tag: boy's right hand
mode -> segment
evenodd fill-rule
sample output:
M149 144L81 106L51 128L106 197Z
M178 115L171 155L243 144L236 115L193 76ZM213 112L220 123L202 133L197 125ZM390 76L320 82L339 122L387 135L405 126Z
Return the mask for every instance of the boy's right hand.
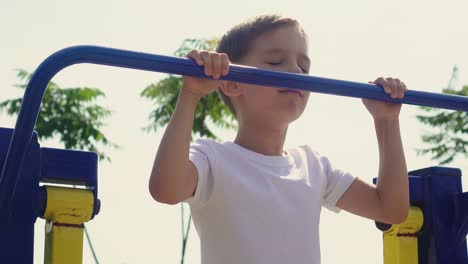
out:
M227 54L205 51L192 50L192 51L188 53L186 57L191 59L195 61L199 66L204 66L204 72L207 76L211 76L215 79L219 79L220 77L228 74L229 70L229 60ZM200 98L213 92L219 87L221 80L213 80L202 78L188 76L184 76L183 79L184 81L182 89L193 94Z

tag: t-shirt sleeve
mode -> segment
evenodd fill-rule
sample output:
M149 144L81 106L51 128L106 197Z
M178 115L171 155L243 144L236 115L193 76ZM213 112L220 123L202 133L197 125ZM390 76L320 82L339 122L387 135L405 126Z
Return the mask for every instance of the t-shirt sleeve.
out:
M323 196L322 205L328 209L336 213L340 212L342 210L336 206L337 202L344 193L349 187L355 179L355 177L349 173L339 169L335 168L326 157L321 157L321 161L324 167L325 174L326 178L326 183L324 187L324 191Z
M198 209L204 206L208 200L213 190L213 178L212 167L210 163L214 157L212 149L210 148L209 141L205 139L199 139L190 145L189 155L189 159L195 166L197 170L198 177L197 185L193 196L183 201L190 205L192 209Z

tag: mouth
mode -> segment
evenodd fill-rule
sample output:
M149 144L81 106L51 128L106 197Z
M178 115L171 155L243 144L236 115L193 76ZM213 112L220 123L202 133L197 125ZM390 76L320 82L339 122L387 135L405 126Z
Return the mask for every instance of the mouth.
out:
M281 89L280 88L279 93L288 94L293 94L293 95L295 94L301 97L304 97L304 92L300 90L292 89Z

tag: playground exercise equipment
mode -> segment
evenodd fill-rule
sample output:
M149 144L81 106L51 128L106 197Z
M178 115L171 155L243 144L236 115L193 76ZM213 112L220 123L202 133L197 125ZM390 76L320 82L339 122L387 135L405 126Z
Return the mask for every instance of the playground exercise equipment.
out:
M28 83L14 130L4 128L0 129L0 165L3 169L0 180L0 262L5 263L33 263L34 224L38 216L46 219L46 242L45 263L81 263L82 253L83 224L98 214L100 206L97 184L97 155L90 152L41 148L37 140L37 134L33 131L46 87L54 75L64 68L74 64L87 63L208 78L203 72L203 68L188 59L93 46L74 46L54 53L41 63ZM379 223L379 227L384 230L385 258L386 263L435 263L439 264L468 263L466 249L466 235L468 231L468 209L468 199L461 189L461 171L457 169L433 167L409 173L412 208L408 220L400 225L391 226ZM468 111L468 97L413 91L408 91L403 99L392 99L379 87L373 84L351 82L254 68L232 64L229 74L221 79L266 86L299 89L313 92L425 106L464 111ZM408 237L417 242L405 247L406 241L401 237ZM63 185L58 188L50 183Z
M384 232L384 263L411 264L411 263L428 264L463 264L468 263L466 236L468 232L468 193L462 193L461 170L454 168L431 167L409 172L410 202L412 206L406 221L397 225L389 225L381 223L376 223L377 227Z

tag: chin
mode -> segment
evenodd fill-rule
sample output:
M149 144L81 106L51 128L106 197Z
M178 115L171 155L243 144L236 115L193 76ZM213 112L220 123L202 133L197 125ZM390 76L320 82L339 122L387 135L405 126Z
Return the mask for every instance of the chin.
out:
M298 118L299 120L300 115L296 116L288 121L290 122L288 123L291 123L297 120Z
M297 107L292 107L286 114L288 119L292 122L298 119L303 114L304 110L304 108L303 107L299 107L295 106Z
M283 122L289 124L297 120L302 114L302 112L298 113L299 112L290 112L288 113L284 113L284 115L282 115L281 119L285 121Z

